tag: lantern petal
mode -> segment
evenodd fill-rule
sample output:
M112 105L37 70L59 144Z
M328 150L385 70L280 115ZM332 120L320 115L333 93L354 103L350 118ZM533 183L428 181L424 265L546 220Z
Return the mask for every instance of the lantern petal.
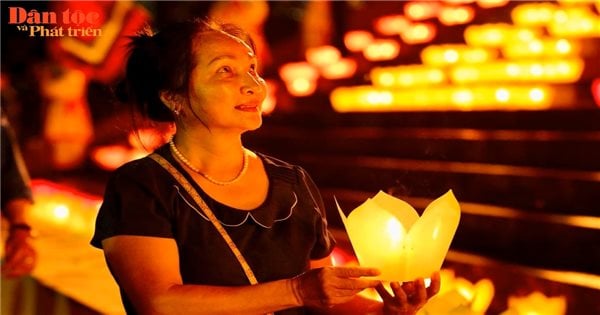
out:
M428 277L434 272L440 269L457 228L460 217L460 207L451 190L429 204L418 221L413 226L409 232L409 239L413 240L416 244L415 253L411 255L409 265L411 269L411 276L415 278L420 277Z
M373 199L374 202L384 209L391 212L401 222L405 229L405 230L409 230L412 226L419 218L417 211L409 204L402 200L392 196L380 190L377 195Z

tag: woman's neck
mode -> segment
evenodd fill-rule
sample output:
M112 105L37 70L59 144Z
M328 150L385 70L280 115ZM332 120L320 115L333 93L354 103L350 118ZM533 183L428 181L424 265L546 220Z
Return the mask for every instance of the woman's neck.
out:
M244 158L244 149L242 143L240 134L193 134L179 131L174 137L173 141L176 148L190 164L201 172L216 178L230 178L236 175L242 165Z

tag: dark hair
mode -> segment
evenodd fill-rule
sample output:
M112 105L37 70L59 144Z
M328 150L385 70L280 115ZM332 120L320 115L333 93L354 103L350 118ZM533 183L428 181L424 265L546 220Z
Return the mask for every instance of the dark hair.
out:
M223 32L243 40L255 51L255 44L249 35L238 26L231 24L223 24L205 19L195 19L171 24L154 34L148 28L137 36L131 38L129 46L130 50L124 77L118 84L115 91L117 97L120 101L133 104L143 115L155 121L164 122L171 122L175 120L174 115L162 101L159 96L160 91L169 91L176 94L183 94L187 92L190 74L195 66L193 49L194 41L200 34L208 32Z

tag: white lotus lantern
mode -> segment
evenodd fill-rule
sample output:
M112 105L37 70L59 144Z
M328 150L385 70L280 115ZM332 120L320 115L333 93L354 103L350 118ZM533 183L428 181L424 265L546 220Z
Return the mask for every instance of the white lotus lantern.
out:
M429 278L433 272L440 270L458 225L460 217L460 206L451 190L445 194L431 202L420 217L415 209L407 203L381 191L375 197L370 198L354 210L346 217L338 204L337 206L351 243L361 266L378 268L382 273L377 278L387 281L410 281L420 278Z

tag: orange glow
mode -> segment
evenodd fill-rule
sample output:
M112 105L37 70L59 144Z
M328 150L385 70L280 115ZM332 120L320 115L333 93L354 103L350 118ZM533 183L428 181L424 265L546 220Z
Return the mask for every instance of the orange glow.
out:
M418 2L416 1L414 2L409 2L405 4L404 10L407 17L414 21L418 21L437 17L440 10L440 4L436 2L422 1Z
M91 159L101 168L105 170L113 170L127 162L141 158L148 154L147 151L140 148L133 148L121 145L110 145L106 146L94 148L91 153Z
M474 284L466 279L459 277L455 277L454 271L447 269L440 270L441 285L440 290L436 297L424 306L423 312L429 314L449 314L460 307L465 314L485 314L493 298L495 292L493 284L489 279L481 279Z
M406 65L408 66L385 67L374 67L370 73L371 79L375 87L400 88L427 85L434 85L446 82L446 76L444 71L438 68L422 65Z
M597 38L600 37L600 17L591 11L590 7L581 7L570 7L557 10L548 26L548 31L550 35L558 37L593 38Z
M94 229L94 221L101 202L101 198L97 196L88 195L70 187L39 179L36 179L31 181L32 187L32 191L36 201L32 208L31 217L34 224L54 227L64 231L85 235L85 237L90 237Z
M571 57L579 55L581 51L581 46L579 42L574 40L550 38L543 39L534 39L526 42L522 41L516 41L508 42L502 49L503 56L509 59L519 59L545 57Z
M353 52L357 52L362 51L374 40L373 36L370 32L366 31L358 30L354 30L356 31L351 31L347 32L344 36L344 43L348 50Z
M400 34L403 41L408 44L418 44L427 43L433 40L436 34L436 28L434 24L428 23L413 23L405 32Z
M321 69L321 73L324 78L332 80L352 77L356 71L357 67L356 61L354 59L346 58L342 58L336 62L325 66Z
M370 43L363 52L366 59L372 61L378 61L389 60L393 59L397 57L400 51L400 44L396 40L388 39L377 39Z
M591 88L593 96L594 99L597 106L600 107L600 78L597 78L592 81L592 83Z
M474 10L472 7L464 6L462 7L445 7L441 9L439 16L439 20L442 24L450 26L451 25L457 25L464 24L468 23L472 21L474 17Z
M370 86L338 87L331 93L330 98L334 110L338 112L384 112L389 111L466 110L541 110L550 108L555 100L555 90L549 86L539 85L509 85L499 86L495 85L482 85L463 87L448 85L441 85L433 87L419 87L407 89L387 89Z
M296 96L307 96L313 94L316 89L316 82L319 75L317 70L313 66L306 62L298 62L294 63L287 63L280 67L279 72L280 76L284 81L286 85L286 88L291 95Z
M441 0L445 3L451 4L455 5L468 4L475 2L475 0Z
M54 207L52 212L55 219L60 222L64 222L68 220L70 212L69 208L66 205L60 204Z
M464 35L466 43L470 46L496 47L500 47L513 41L529 41L539 37L542 33L542 29L531 28L520 26L515 26L503 23L492 23L494 24L470 25L465 29Z
M539 26L543 27L550 23L553 19L555 12L559 8L556 4L548 2L541 2L539 3L529 3L521 4L515 7L511 12L511 16L512 20L516 25L527 26Z
M322 67L336 62L340 59L341 55L340 51L334 46L326 45L327 46L322 46L310 48L307 49L306 54L306 60L314 66L318 67Z
M263 115L268 115L272 113L275 109L277 100L276 99L276 94L278 86L271 80L266 80L267 90L267 95L261 106L261 110Z
M400 199L380 191L373 198L369 198L346 216L338 204L337 208L360 265L378 268L380 272L376 279L387 281L410 281L420 278L428 277L434 272L439 271L447 253L460 219L460 206L450 189L448 192L432 201L420 216L412 206Z
M543 61L531 61L527 60L515 61L499 61L474 65L463 64L454 66L450 71L450 77L452 82L464 84L464 83L487 82L536 82L559 83L572 83L578 81L582 73L584 65L583 60L576 58L570 59L559 59Z
M509 0L477 0L477 5L482 8L487 8L500 7L505 5L508 4Z
M387 15L389 16L384 16L377 18L374 22L374 29L379 33L385 35L395 35L400 34L406 30L409 26L410 22L405 16L401 15Z
M128 141L130 145L134 148L143 150L152 151L160 146L165 143L170 136L174 133L174 129L169 130L165 133L159 129L153 128L144 128L134 131L130 132L128 136Z
M540 292L536 291L525 297L517 297L511 296L508 300L508 308L507 313L519 315L564 315L566 312L566 307L567 305L565 296L548 297Z
M430 45L421 51L421 58L424 64L434 66L442 66L460 63L483 63L495 59L497 56L497 51L489 49L477 47L470 47L466 45L456 44L447 44L443 45Z

